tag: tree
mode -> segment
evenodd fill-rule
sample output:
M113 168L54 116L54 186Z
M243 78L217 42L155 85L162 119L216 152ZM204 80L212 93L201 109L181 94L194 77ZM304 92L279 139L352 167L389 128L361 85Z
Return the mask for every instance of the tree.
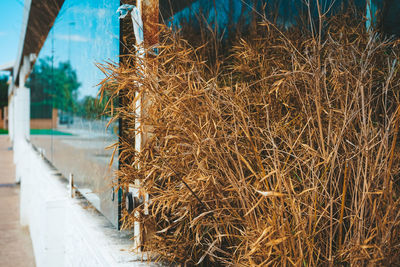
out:
M0 109L4 108L3 107L8 105L8 86L7 82L8 80L8 76L4 75L2 76L0 76Z
M60 110L67 112L77 112L77 91L81 84L78 82L76 72L72 68L69 62L61 62L56 66L52 66L50 57L45 58L40 60L35 66L27 83L27 87L31 88L31 100L32 104L47 106L51 106Z
M81 116L86 118L89 119L99 119L103 116L107 114L105 114L105 109L108 98L103 98L100 102L100 99L95 97L89 96L85 96L81 103L80 104L80 110L79 112Z

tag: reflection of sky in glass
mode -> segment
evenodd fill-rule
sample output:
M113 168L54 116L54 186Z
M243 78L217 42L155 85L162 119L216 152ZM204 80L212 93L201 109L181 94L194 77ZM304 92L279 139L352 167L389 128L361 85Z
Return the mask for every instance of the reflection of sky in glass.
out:
M118 131L118 124L113 124L106 131L107 119L98 117L93 118L87 114L78 113L74 115L63 112L61 108L58 113L58 121L50 127L56 128L60 135L46 135L34 136L30 139L34 145L43 149L45 155L66 178L73 173L75 185L88 200L116 226L118 225L118 198L114 195L111 187L113 176L113 171L118 168L118 159L114 155L114 164L110 168L109 163L112 156L112 150L105 150L106 147L116 142ZM108 61L118 62L119 48L119 20L116 11L119 6L120 0L66 0L51 31L48 36L40 53L38 62L42 59L54 57L53 66L58 69L60 62L70 61L72 68L76 72L78 81L81 85L78 90L78 100L82 100L86 96L96 96L99 88L97 84L105 78L103 74L94 63L104 63ZM85 112L89 112L81 101L78 106ZM36 104L39 109L45 107L32 102L32 106ZM59 89L53 92L61 92Z
M175 23L189 17L196 18L206 19L210 23L214 23L216 14L213 1L204 0L194 1L190 6L175 14L172 19L172 23L176 24ZM226 28L229 18L230 14L235 22L238 20L241 13L242 7L247 14L248 14L250 10L241 0L218 0L214 2L217 10L218 23L221 28ZM233 12L229 14L232 10Z
M236 23L241 19L244 24L250 24L252 13L256 14L258 20L266 14L267 19L271 21L276 21L280 26L289 27L295 24L300 14L306 12L306 6L304 1L294 0L272 0L258 1L256 7L253 0L215 0L215 7L214 1L204 0L198 0L174 15L168 22L169 27L172 24L179 27L181 22L190 18L192 24L196 24L199 19L207 21L210 25L214 24L216 14L220 33L228 33L229 29L229 23ZM320 0L320 4L322 12L330 11L327 15L337 10L345 3L350 3L346 0ZM355 0L354 2L360 9L365 10L365 0ZM314 0L312 2L311 11L314 17L317 17L317 7ZM374 2L378 2L382 0L371 0ZM271 16L277 15L275 18Z
M213 1L205 0L199 0L194 2L190 5L179 12L178 12L171 17L167 24L169 26L173 25L179 27L181 22L187 20L194 26L198 26L198 20L205 20L211 25L213 25L215 21L215 17L217 14L218 22L219 31L227 33L228 29L227 28L230 20L238 22L241 13L244 18L250 18L249 13L250 15L251 10L243 1L239 0L215 0L215 7Z
M119 1L95 0L86 1L76 0L66 0L56 21L39 55L39 59L48 56L52 57L52 48L54 44L54 66L57 66L59 62L70 61L73 68L76 72L81 86L79 89L78 98L81 99L86 95L96 96L98 89L97 84L105 77L95 65L95 63L103 63L107 61L117 62L119 51L119 25L118 16L115 12L119 5Z

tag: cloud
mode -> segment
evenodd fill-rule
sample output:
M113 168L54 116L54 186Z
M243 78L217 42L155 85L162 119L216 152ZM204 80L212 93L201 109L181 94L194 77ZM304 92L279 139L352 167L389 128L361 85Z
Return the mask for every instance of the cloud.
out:
M98 19L102 19L105 18L107 13L105 12L108 10L104 9L98 9L97 12L97 16L100 18Z
M69 41L76 42L89 42L90 40L89 38L79 35L73 35L75 34L70 35L62 34L58 34L60 35L56 35L56 39Z
M7 33L5 32L0 32L0 37L3 36L7 35Z
M110 12L108 9L104 8L86 8L77 6L73 6L68 9L68 12L72 13L78 16L92 17L93 18L97 17L97 19L104 19L108 13L109 15L114 15L114 12Z

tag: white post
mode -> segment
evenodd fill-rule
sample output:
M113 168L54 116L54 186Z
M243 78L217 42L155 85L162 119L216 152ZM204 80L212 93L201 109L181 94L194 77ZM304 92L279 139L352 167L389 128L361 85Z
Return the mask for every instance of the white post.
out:
M29 56L24 56L23 60L23 64L20 71L19 76L19 87L14 89L14 96L15 100L14 107L15 125L14 126L14 136L16 140L20 138L24 140L30 140L30 90L25 87L25 82L30 72L30 61Z
M12 143L14 140L14 130L13 132L14 126L14 97L12 94L10 98L9 97L8 110L8 124L9 136Z
M23 85L25 85L25 81L30 71L30 61L28 56L24 56L23 64L20 71L19 76L19 87L14 87L14 93L12 98L13 104L13 137L14 159L15 164L18 165L19 159L23 158L21 153L24 153L24 149L27 140L30 140L30 90ZM22 165L16 168L16 182L21 182L21 170L23 167Z
M120 13L120 18L124 18L130 12L136 42L137 66L138 75L145 75L144 64L143 60L145 59L145 47L150 47L158 42L158 31L157 27L159 8L159 0L136 0L136 6L126 4L122 6L116 11ZM142 118L142 113L145 112L145 96L136 92L135 96L136 100L135 105L135 113L136 117L135 124L135 149L139 154L148 138L148 130L141 120ZM139 199L145 198L144 212L146 216L148 212L149 195L141 190L140 180L136 179L134 183L129 185L129 192L131 192L133 196ZM141 226L140 222L136 221L134 223L134 236L135 244L140 247L143 243L145 238L141 234ZM140 168L140 163L135 167ZM139 216L138 211L134 216ZM140 82L136 86L141 87Z
M14 136L15 142L22 140L30 140L29 132L30 130L30 93L29 89L24 87L20 87L15 89L13 98L14 106L13 114L14 118Z

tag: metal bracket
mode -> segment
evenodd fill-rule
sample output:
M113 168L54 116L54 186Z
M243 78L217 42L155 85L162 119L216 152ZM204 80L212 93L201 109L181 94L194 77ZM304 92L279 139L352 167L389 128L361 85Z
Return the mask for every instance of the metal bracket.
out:
M143 43L144 39L143 28L143 23L140 11L136 6L127 4L123 4L117 9L117 13L120 13L119 19L123 19L124 18L128 15L129 11L131 11L131 18L135 36L137 45L139 46Z
M137 198L139 197L133 196L132 192L127 192L126 195L126 200L125 205L128 212L130 214L138 207L144 203L143 197Z

